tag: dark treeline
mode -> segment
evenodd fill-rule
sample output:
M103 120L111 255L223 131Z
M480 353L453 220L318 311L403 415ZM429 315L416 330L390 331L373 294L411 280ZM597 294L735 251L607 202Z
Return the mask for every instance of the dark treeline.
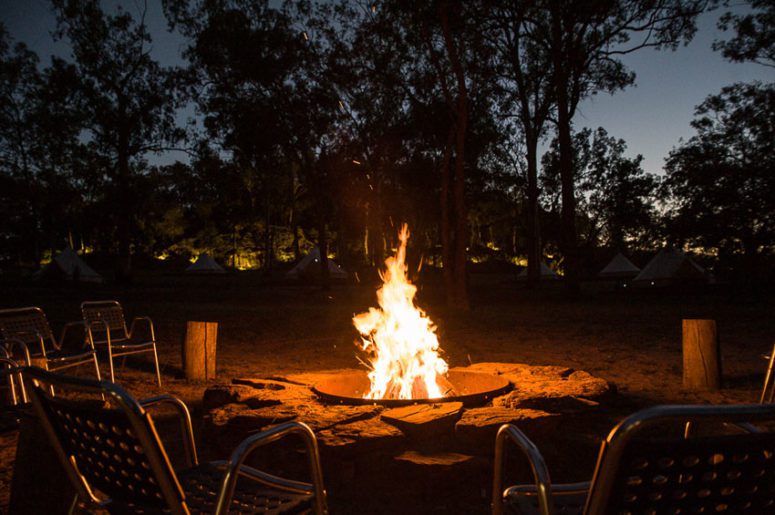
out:
M296 258L314 244L349 265L379 265L395 242L398 223L408 221L417 255L442 268L449 303L467 307L466 263L488 257L527 263L529 286L539 282L539 262L548 255L563 270L568 287L575 291L603 249L628 253L671 245L690 248L712 259L733 277L759 282L770 269L775 243L775 88L772 83L732 84L697 106L692 139L678 143L667 159L664 178L644 172L640 156L627 156L627 143L602 129L573 129L580 101L598 93L614 93L635 83L635 75L619 59L626 54L653 49L670 51L694 37L696 16L717 5L711 0L572 0L432 2L356 1L164 0L163 5L169 28L186 38L179 68L154 61L144 13L105 8L96 0L51 0L58 26L54 36L70 46L71 56L47 64L0 26L0 258L6 266L35 266L65 243L111 257L118 279L127 279L139 257L188 257L206 250L234 268L263 267ZM714 45L727 59L775 66L773 3L753 0L749 15L722 14L719 25L730 37ZM176 150L188 153L186 161L162 166L154 156ZM195 107L194 123L183 123L179 111ZM539 156L542 141L550 150Z

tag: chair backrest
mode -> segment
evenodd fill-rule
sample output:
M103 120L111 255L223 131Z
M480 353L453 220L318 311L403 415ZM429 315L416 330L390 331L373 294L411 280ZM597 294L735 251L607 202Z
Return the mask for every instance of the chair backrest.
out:
M127 337L127 328L122 307L118 301L112 300L106 300L104 301L89 301L81 303L81 309L84 322L92 328L92 332L99 334L104 332L105 325L110 331L112 337Z
M27 385L27 392L56 452L81 498L99 504L109 501L111 505L128 506L133 511L170 509L174 513L188 513L183 492L149 414L122 387L106 381L96 381L58 375L29 366L23 372ZM50 385L56 390L57 396L50 395Z
M51 330L50 325L43 311L37 307L25 307L23 308L17 308L0 310L0 341L5 340L18 340L28 345L32 344L31 352L39 351L38 346L39 339L42 337L47 348L59 348Z
M684 438L680 433L671 438L662 430L669 425L681 428L688 420L704 428L710 425L758 423L775 421L775 406L749 405L730 406L660 406L641 411L629 417L617 426L603 443L585 510L586 514L685 513L775 513L775 434L771 432L746 432L737 427L738 433Z

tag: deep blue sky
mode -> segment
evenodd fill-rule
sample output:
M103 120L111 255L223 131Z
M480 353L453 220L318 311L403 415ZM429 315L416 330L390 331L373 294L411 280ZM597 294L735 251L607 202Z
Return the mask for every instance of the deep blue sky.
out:
M712 52L711 45L715 38L726 37L716 29L716 22L722 10L704 14L698 21L698 32L690 44L673 52L645 49L625 57L624 62L637 73L636 85L614 95L602 94L588 100L581 105L575 120L576 127L605 127L609 135L626 140L631 155L643 154L645 171L660 172L666 156L682 137L686 139L692 135L690 124L694 109L707 95L716 93L724 86L734 82L758 80L775 81L775 70L755 64L735 64L725 61L718 52ZM39 55L43 64L47 64L52 53L67 57L69 50L66 44L53 42L50 33L56 24L47 0L0 0L0 21L5 24L14 39L24 42ZM146 20L154 38L153 55L164 64L180 64L180 52L185 42L177 35L168 33L159 0L149 0ZM140 0L104 1L106 7L119 3L135 15L144 2ZM162 163L173 160L173 156L159 159Z

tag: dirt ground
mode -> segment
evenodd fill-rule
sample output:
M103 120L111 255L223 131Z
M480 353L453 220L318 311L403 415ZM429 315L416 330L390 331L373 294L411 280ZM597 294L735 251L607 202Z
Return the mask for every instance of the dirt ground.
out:
M511 275L471 275L472 309L465 313L449 311L444 307L438 277L425 277L417 301L435 322L446 359L453 366L486 361L522 362L539 365L560 365L585 370L615 384L619 394L605 414L610 427L628 413L644 406L663 403L740 403L757 401L766 365L762 355L770 351L775 337L774 298L753 298L723 290L698 292L676 291L613 291L601 284L588 284L579 298L567 300L561 287L552 284L537 291L526 291ZM166 391L180 397L192 406L195 419L201 424L201 397L206 384L188 384L181 376L181 345L187 320L218 321L218 381L228 382L231 378L259 376L358 366L352 316L376 304L374 283L335 285L328 293L310 285L297 285L262 278L260 274L244 273L217 277L150 276L137 278L131 287L120 288L114 285L33 285L20 281L0 281L0 308L36 305L45 310L56 332L65 321L78 319L81 300L116 299L124 303L128 316L149 315L155 322L163 379L161 391L155 384L150 362L132 362L117 372L116 380L140 398ZM722 347L724 387L720 392L691 393L682 389L681 321L684 317L716 319ZM7 510L18 431L0 432L0 513ZM593 462L582 467L591 471Z

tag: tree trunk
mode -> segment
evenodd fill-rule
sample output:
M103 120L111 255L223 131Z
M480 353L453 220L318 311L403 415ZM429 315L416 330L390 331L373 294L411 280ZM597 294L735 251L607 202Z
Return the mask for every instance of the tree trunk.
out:
M453 192L453 211L455 216L453 277L452 282L453 289L452 294L448 296L448 301L453 307L466 310L469 306L467 287L467 254L466 247L468 239L468 224L465 200L465 145L468 121L468 104L467 89L463 67L458 51L451 35L447 10L448 5L445 1L440 8L441 22L445 45L452 69L456 77L457 91L457 100L455 112L456 122L454 126L455 134L455 170Z
M568 78L564 56L564 34L560 17L559 8L555 7L552 19L552 24L554 47L552 51L553 63L553 75L557 106L557 135L559 142L559 160L561 180L561 245L564 258L565 282L567 289L572 293L577 293L579 289L579 268L575 217L576 213L571 130L570 103L567 90Z
M449 198L449 181L451 156L455 133L454 127L450 126L447 139L444 150L441 168L441 183L440 198L441 220L442 265L442 269L446 295L448 303L454 294L454 255L452 247L453 238L451 232Z
M527 170L527 233L528 259L527 288L533 288L540 282L540 267L541 257L538 224L538 194L537 168L538 137L531 130L526 136Z
M692 390L717 390L721 388L721 362L720 349L715 320L691 320L683 319L682 324L683 352L683 387Z
M328 254L328 240L326 222L321 218L319 225L319 238L318 245L320 256L320 285L323 290L330 290L330 277L327 254Z
M126 121L120 125L118 133L117 172L116 188L118 248L118 257L116 265L116 278L118 282L126 284L131 280L131 238L132 194L130 181L129 128ZM119 108L122 118L125 110L123 98L119 98Z
M218 322L204 322L188 321L182 352L182 358L184 374L188 381L204 381L216 378L216 355Z

